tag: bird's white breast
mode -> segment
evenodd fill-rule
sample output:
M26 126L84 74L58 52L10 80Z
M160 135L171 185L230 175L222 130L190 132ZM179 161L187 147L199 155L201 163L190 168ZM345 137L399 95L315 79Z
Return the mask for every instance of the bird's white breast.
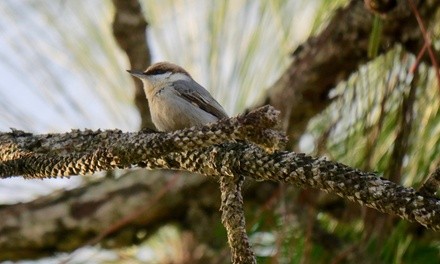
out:
M182 98L178 92L171 86L165 86L157 91L149 100L152 119L158 130L163 131L171 131L185 128L193 126L198 126L217 121L217 118L201 109L196 105L191 103L184 98Z

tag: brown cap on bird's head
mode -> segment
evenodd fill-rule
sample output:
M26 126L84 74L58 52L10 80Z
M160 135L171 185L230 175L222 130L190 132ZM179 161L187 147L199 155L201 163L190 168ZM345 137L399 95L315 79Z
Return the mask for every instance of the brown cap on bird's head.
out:
M192 78L190 74L185 70L181 67L175 64L168 62L159 62L154 64L149 67L144 71L131 70L127 70L127 73L128 72L134 76L142 79L143 77L141 76L150 76L163 74L168 72L173 73L180 73L186 75L191 78Z
M189 73L181 67L175 64L168 62L159 62L154 64L147 68L144 72L145 75L155 75L162 74L167 72L176 73L181 73L187 75L191 77Z

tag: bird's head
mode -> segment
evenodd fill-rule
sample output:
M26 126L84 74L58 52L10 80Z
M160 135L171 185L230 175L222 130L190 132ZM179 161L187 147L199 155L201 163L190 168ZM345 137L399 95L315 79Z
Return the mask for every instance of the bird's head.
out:
M147 93L153 92L166 86L178 80L192 80L191 76L186 70L179 66L172 63L166 62L160 62L152 65L145 70L146 71L127 70L130 74L138 78L143 82L145 91Z

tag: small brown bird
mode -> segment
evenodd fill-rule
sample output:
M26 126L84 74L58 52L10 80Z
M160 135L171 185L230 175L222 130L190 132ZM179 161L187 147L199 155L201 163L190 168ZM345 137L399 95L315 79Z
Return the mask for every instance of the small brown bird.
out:
M215 122L220 119L227 118L228 116L223 108L202 86L192 79L189 73L180 66L167 62L159 62L151 66L143 72L139 71L128 70L129 73L142 80L145 93L148 100L152 120L156 127L160 131L172 131L190 127L203 125L208 123Z

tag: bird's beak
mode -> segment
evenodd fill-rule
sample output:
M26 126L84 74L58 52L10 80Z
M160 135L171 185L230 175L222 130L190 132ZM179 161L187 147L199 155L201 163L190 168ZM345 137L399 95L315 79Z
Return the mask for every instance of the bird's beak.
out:
M143 72L141 71L131 70L127 70L127 72L136 77L141 79L144 78L145 78L145 76Z

